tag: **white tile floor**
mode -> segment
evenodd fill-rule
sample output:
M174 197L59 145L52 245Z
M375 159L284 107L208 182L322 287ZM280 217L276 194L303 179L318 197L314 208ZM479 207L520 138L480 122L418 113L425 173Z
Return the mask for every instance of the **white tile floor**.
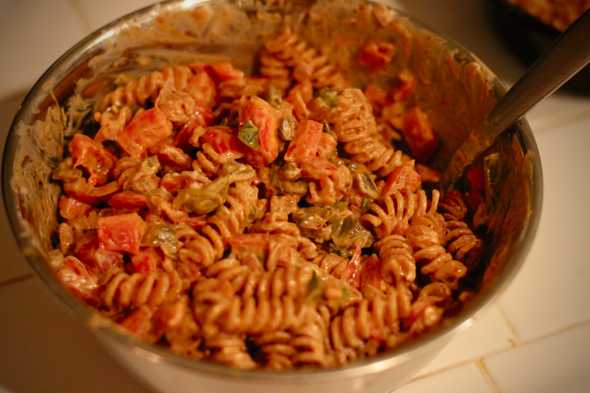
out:
M497 303L480 315L471 328L460 334L400 392L565 392L580 393L590 391L590 308L586 302L590 297L590 269L584 245L587 224L590 220L588 173L590 156L586 151L590 144L590 99L560 95L547 100L529 115L541 152L545 175L545 201L539 233L526 264L513 284ZM0 393L5 388L14 393L50 392L107 392L138 393L147 391L109 358L86 331L59 305L54 302L20 256L3 215L0 219L0 349ZM0 139L3 143L12 116L26 91L52 61L80 38L114 18L151 2L143 0L115 1L68 0L22 1L0 0L0 53L10 53L0 61ZM434 28L462 42L477 53L508 81L514 81L524 69L506 53L489 27L484 7L487 0L437 2L433 0L396 0L407 10Z

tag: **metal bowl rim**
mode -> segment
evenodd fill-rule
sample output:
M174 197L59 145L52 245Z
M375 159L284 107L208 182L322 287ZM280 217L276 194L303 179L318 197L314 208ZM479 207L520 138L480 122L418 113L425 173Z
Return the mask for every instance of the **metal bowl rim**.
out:
M142 341L108 325L95 324L97 313L70 294L56 279L49 265L40 256L23 253L29 264L41 279L70 311L99 338L112 340L150 361L178 366L184 369L215 377L229 378L233 381L253 381L265 383L311 383L343 378L352 378L374 374L394 367L417 355L427 352L450 333L470 324L473 316L487 306L512 282L524 262L532 244L540 221L543 193L542 167L538 149L528 122L523 119L516 124L528 153L532 153L532 210L527 223L513 249L513 259L490 287L479 293L452 322L439 327L432 332L412 340L391 352L332 369L297 369L289 371L275 372L267 370L239 370L205 361L198 361L177 355L165 349ZM128 23L134 25L152 20L152 15L164 11L178 11L214 1L210 0L171 0L145 7L118 18L85 37L55 61L37 81L26 96L14 118L7 136L3 154L2 180L4 205L13 233L22 252L31 245L24 233L17 212L17 202L11 186L12 169L17 141L16 129L21 122L32 119L36 102L46 95L46 85L55 75L68 70L83 56L113 37L120 28ZM485 67L484 63L475 55L453 40L432 30L401 11L395 10L399 15L406 18L416 25L446 40L450 47L459 51ZM492 71L494 86L499 93L504 94L507 88Z

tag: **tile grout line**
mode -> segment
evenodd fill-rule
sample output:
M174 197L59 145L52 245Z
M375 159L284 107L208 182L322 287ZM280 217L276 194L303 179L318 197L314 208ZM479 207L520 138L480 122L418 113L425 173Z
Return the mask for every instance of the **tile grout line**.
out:
M551 337L585 325L590 325L590 320L580 321L553 332L536 338L529 341L521 341L514 343L509 347L491 351L474 358L470 358L454 363L450 364L438 369L433 370L413 378L408 381L408 384L426 378L460 367L473 363L477 364L478 361L485 361L483 359L509 352L516 349Z
M79 0L66 0L66 1L74 10L82 22L85 28L87 29L86 34L90 34L93 30L90 21L86 15L82 10Z
M0 281L0 288L3 287L19 283L27 280L35 276L34 275L33 273L29 273L22 275L18 276L2 281Z
M502 393L500 387L494 379L487 367L483 359L484 358L478 358L474 363L476 367L479 371L486 384L491 388L494 393Z
M570 331L587 325L590 326L590 319L581 321L575 322L563 327L556 330L534 338L530 340L522 342L518 347L532 344L561 334L566 333Z
M511 345L513 348L522 345L523 341L520 336L515 326L512 322L508 316L506 312L499 302L496 305L496 306L502 318L506 324L510 332L514 338L514 340L510 340Z
M476 363L479 359L483 359L485 357L494 356L503 353L507 352L513 349L515 347L510 347L491 351L484 354L469 358L463 360L455 363L452 363L441 368L433 370L418 376L407 382L409 383L418 380L433 376L437 374L441 373L460 367L473 363Z

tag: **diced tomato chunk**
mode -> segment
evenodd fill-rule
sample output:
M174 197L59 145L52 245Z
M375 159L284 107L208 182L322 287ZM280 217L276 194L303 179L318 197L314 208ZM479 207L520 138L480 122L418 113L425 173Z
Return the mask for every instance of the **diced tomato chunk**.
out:
M187 217L182 219L181 222L187 225L196 230L203 228L207 223L207 217L205 216L196 216L192 217Z
M386 105L387 101L387 94L385 90L378 86L374 84L369 84L365 89L364 93L366 97L371 104L373 108L379 109Z
M161 164L166 165L178 171L187 170L191 169L192 165L192 160L190 156L186 154L183 150L177 147L167 145L158 150L157 156Z
M128 209L130 210L146 208L148 207L148 201L147 197L141 194L135 192L129 191L123 191L113 195L108 202L110 206L116 209Z
M254 253L264 253L268 246L269 241L270 237L268 233L256 233L254 234L246 234L236 235L232 237L228 240L233 252L237 254L244 251L250 251Z
M231 63L227 61L223 61L208 66L211 72L215 79L219 82L230 80L239 79L244 78L244 72L234 67Z
M365 258L361 266L361 270L359 276L359 284L361 288L363 288L370 285L378 289L381 281L381 276L380 269L381 263L379 259L376 255L372 255Z
M210 144L218 153L222 154L230 152L231 153L240 153L245 151L245 147L232 132L230 128L223 126L213 126L207 128L207 130L201 138L201 142Z
M167 190L169 193L175 194L182 189L187 187L193 180L191 177L186 174L180 173L166 173L162 178L160 182L160 186Z
M359 288L360 284L361 274L361 246L357 243L353 254L347 265L347 282L354 287Z
M483 168L481 164L479 165L474 165L469 168L466 173L466 177L469 183L470 189L465 195L467 203L471 209L475 211L484 198L485 188L485 181Z
M330 134L322 132L320 138L317 151L317 155L319 158L323 158L327 159L337 154L337 149L338 143L336 137Z
M145 274L150 273L156 271L159 264L162 259L162 257L154 247L150 247L140 251L138 254L133 255L131 259L133 268L135 272Z
M426 113L416 106L407 112L404 118L404 122L402 131L406 141L412 153L418 160L423 161L429 160L436 149L438 144L438 139L432 128L431 124Z
M60 214L63 218L67 220L71 220L75 219L79 217L85 216L92 210L92 206L86 203L80 201L74 198L64 196L60 196L58 204L59 208Z
M84 264L79 260L72 256L66 256L64 259L64 263L56 273L58 279L68 290L81 299L92 305L98 305L99 300L97 295L98 285L96 276L90 273Z
M411 160L394 169L388 176L382 191L383 196L389 195L397 191L405 189L414 192L421 186L421 178L414 168L414 161Z
M97 273L104 273L114 268L123 266L123 257L120 253L100 248L99 245L99 239L95 236L94 236L80 240L74 253L74 255L87 266L90 271Z
M94 187L86 182L84 179L79 179L74 182L67 182L63 185L65 193L69 196L82 202L94 205L95 204L108 200L108 198L119 190L119 185L116 180L101 186Z
M319 180L328 177L335 175L337 170L338 170L338 166L331 162L325 159L318 158L308 162L305 162L302 166L302 172L304 176Z
M258 143L259 147L255 149L244 145L246 148L246 153L245 160L253 166L260 167L268 165L276 159L279 153L280 142L278 135L278 122L280 115L278 111L267 102L260 98L254 96L245 100L240 110L239 123L240 128L249 121L258 129Z
M426 182L435 183L439 182L440 180L440 172L435 169L425 165L421 164L416 164L416 168L415 166L416 171L420 176L422 181Z
M147 306L143 306L136 309L119 321L119 324L133 334L145 340L151 341L153 338L150 333L153 329L153 312Z
M210 123L213 118L213 115L210 109L199 106L198 105L193 116L189 122L182 127L180 131L175 134L173 141L173 145L183 149L190 148L191 146L189 142L196 130L200 128L205 127Z
M186 90L194 99L199 106L206 108L211 107L215 103L217 92L215 83L206 71L198 71L195 75L189 79Z
M88 181L90 185L100 185L105 183L108 179L109 172L113 166L116 159L102 144L83 134L78 133L74 135L69 145L70 153L73 159L75 168L81 166L85 168L90 174Z
M392 59L395 52L395 47L392 43L383 41L371 41L364 46L360 51L359 56L359 62L368 67L373 71L378 71L382 69L391 62Z
M306 120L299 123L294 139L290 142L284 159L291 162L302 163L313 161L316 157L318 150L319 144L322 134L323 126L321 123L311 120Z
M112 251L128 252L134 254L139 252L141 241L145 231L145 223L141 217L136 213L132 213L98 218L98 236L100 248Z
M400 102L404 101L410 97L414 92L417 84L416 79L413 74L406 70L399 73L397 85L393 88L390 94L394 102Z
M137 115L117 136L117 141L126 153L135 158L144 158L146 150L160 143L172 134L172 125L163 112L155 107Z

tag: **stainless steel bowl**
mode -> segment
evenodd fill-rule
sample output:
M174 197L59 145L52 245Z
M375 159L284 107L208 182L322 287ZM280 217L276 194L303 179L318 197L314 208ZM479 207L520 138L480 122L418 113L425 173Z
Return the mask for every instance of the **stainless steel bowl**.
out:
M486 221L489 228L488 250L480 267L477 281L478 291L466 305L437 329L388 353L335 369L322 370L308 369L277 373L263 370L245 371L179 357L159 347L139 341L79 301L60 285L46 260L57 221L56 204L59 187L50 183L48 174L63 154L63 129L39 126L39 122L55 101L62 102L75 90L77 81L86 85L132 65L141 56L158 53L154 58L179 60L179 49L199 53L196 57L226 55L245 68L252 66L252 54L260 43L256 36L277 28L278 19L269 17L255 23L249 20L255 16L289 15L293 19L313 4L314 12L325 10L331 17L324 18L316 31L303 29L302 34L318 45L329 41L339 34L349 38L348 44L330 49L335 57L343 51L354 52L354 43L375 35L392 38L398 48L391 74L408 67L418 78L417 94L421 105L429 114L443 142L435 162L442 169L454 150L469 131L479 124L505 89L495 75L478 59L462 47L418 25L402 14L376 21L386 27L360 30L352 22L343 30L343 21L350 17L353 2L323 1L269 2L260 9L260 2L239 0L233 2L188 0L170 2L145 8L116 20L78 43L51 66L30 91L14 119L4 152L3 175L3 193L8 216L22 252L30 264L56 297L69 308L126 367L161 392L191 392L197 389L213 392L300 392L304 391L373 392L390 391L404 382L430 359L450 340L452 333L459 332L513 280L525 259L538 225L542 200L542 179L540 158L533 135L525 119L515 125L512 133L501 139L486 156L494 158L493 196L487 201ZM245 26L223 23L221 27L214 25L221 15L229 14ZM349 76L362 84L367 77L353 68Z

